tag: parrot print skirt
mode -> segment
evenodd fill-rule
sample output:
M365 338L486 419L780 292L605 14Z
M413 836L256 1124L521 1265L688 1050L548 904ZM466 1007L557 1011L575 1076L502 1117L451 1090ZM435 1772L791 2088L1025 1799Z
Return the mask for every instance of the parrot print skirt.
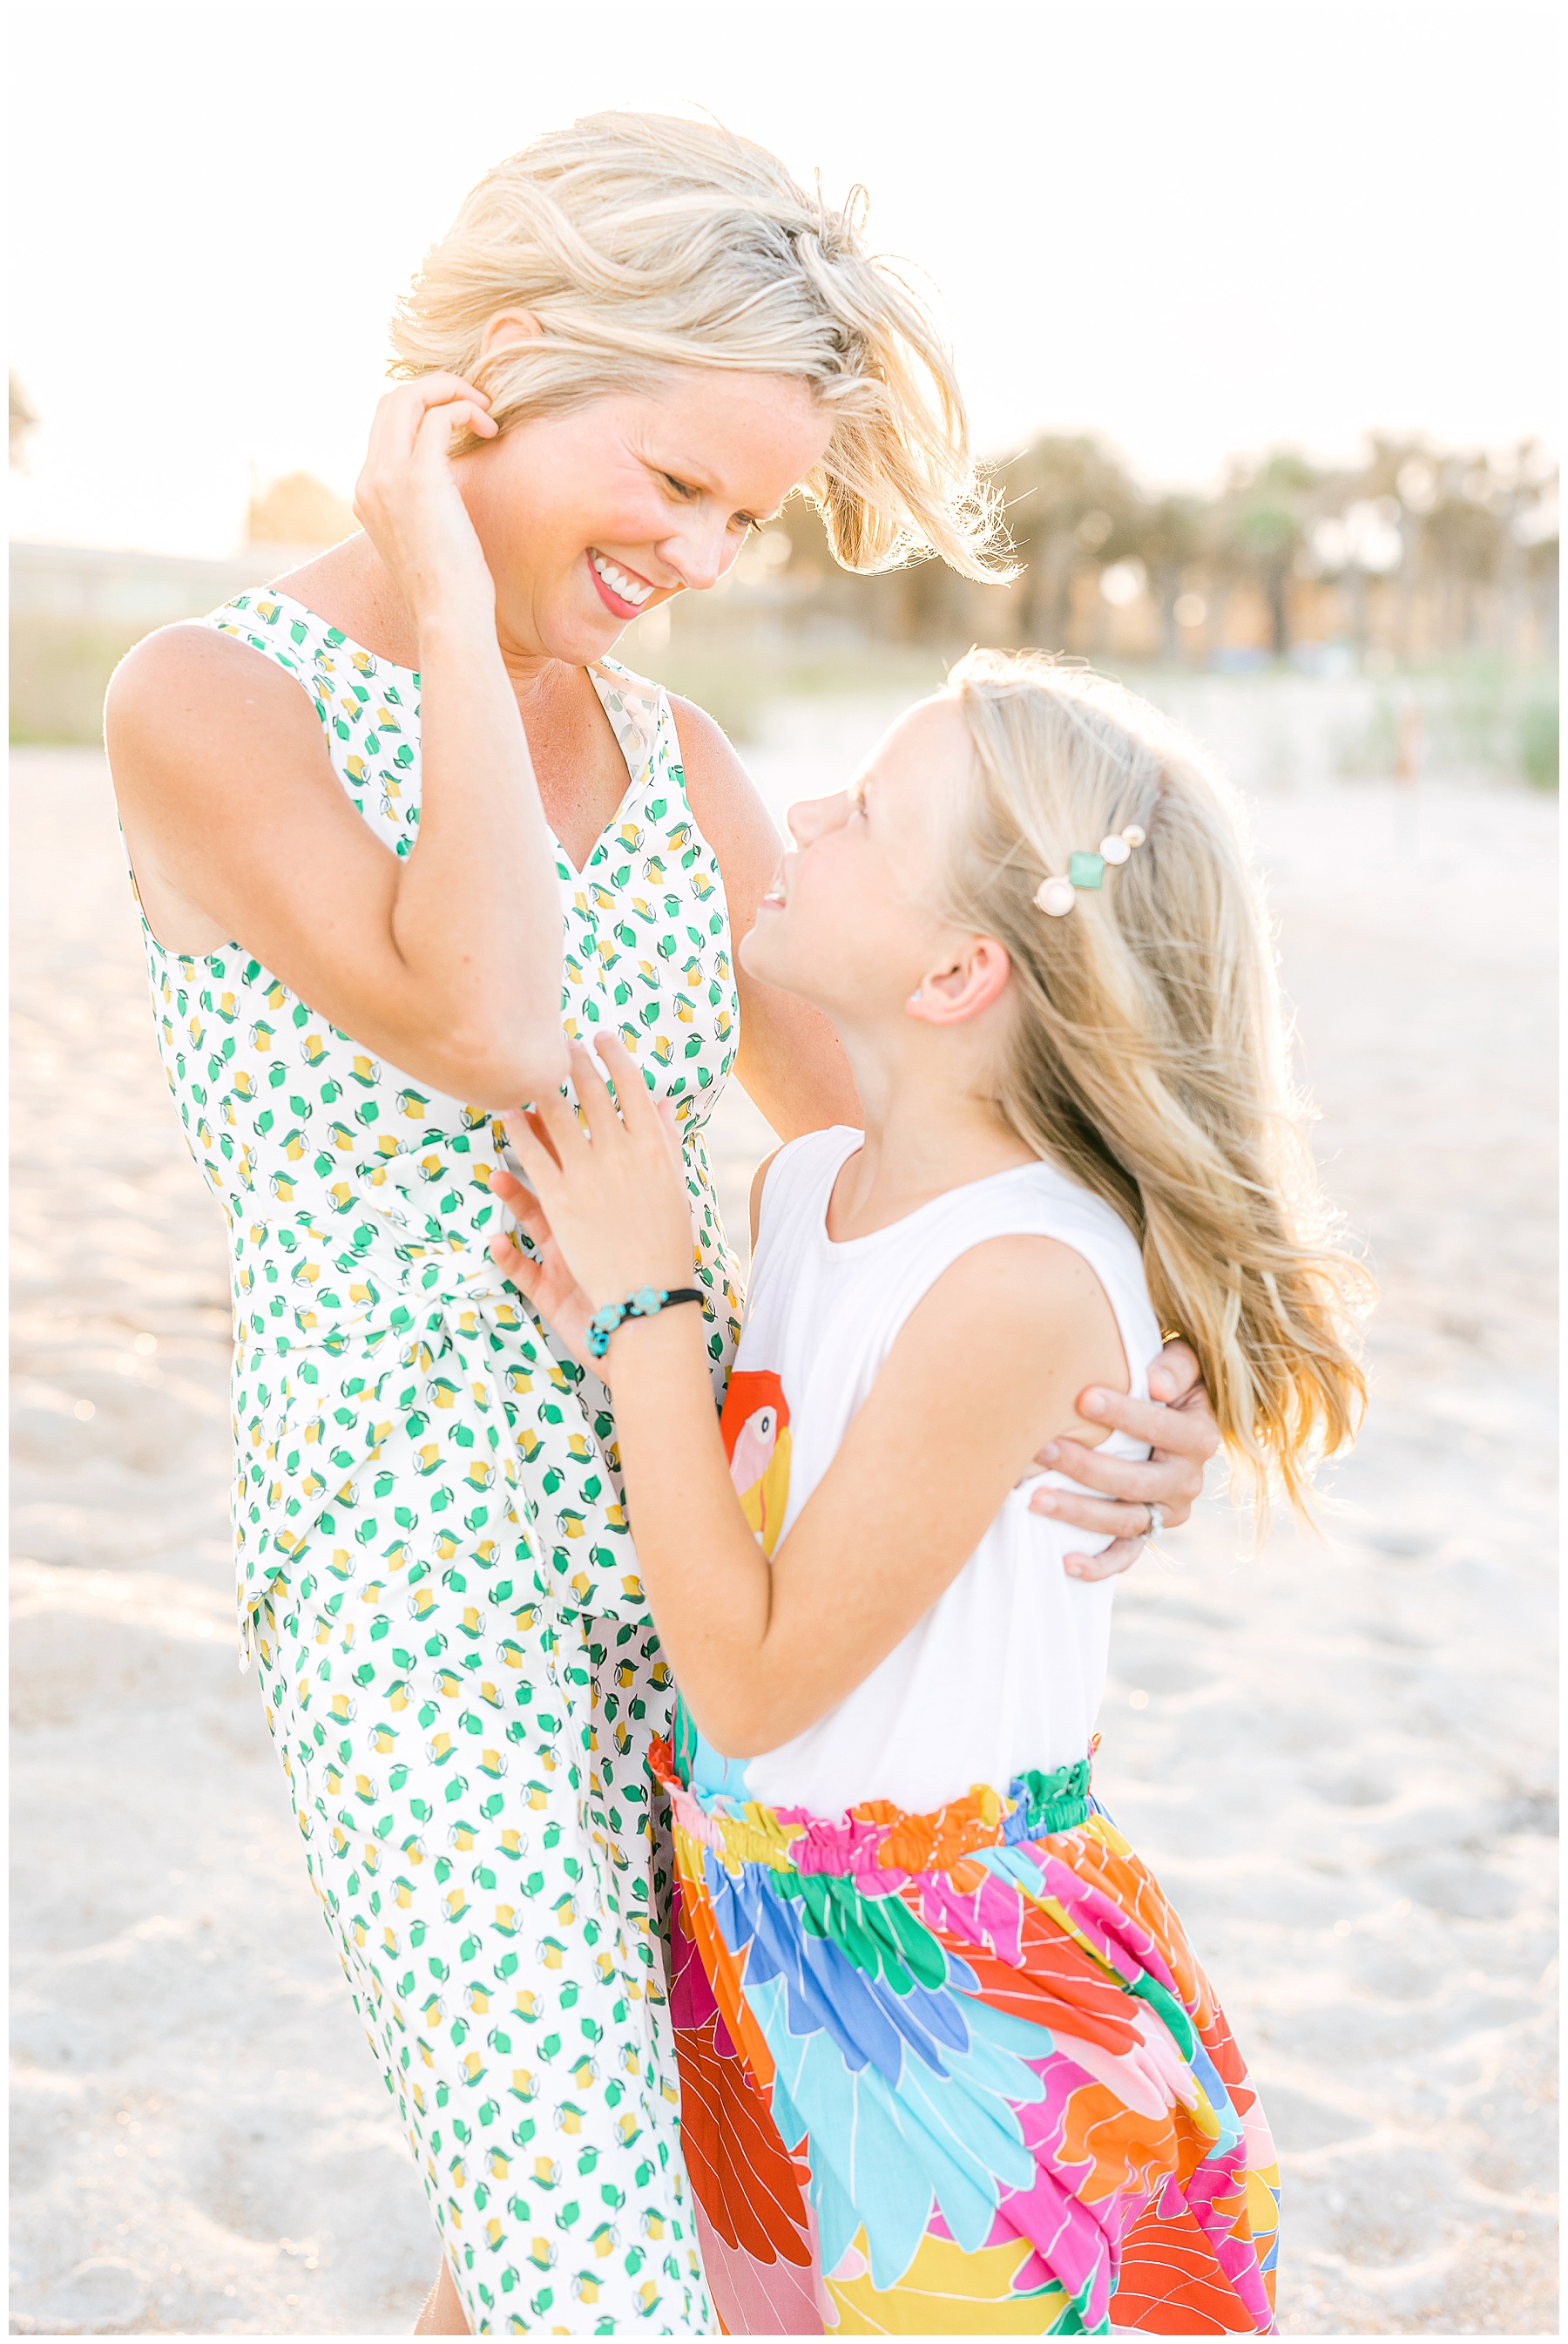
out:
M655 1743L654 1768L671 1797L680 1904L673 1931L671 2014L681 2075L683 2140L711 2289L729 2333L1271 2334L1280 2182L1270 2132L1222 2014L1162 1893L1090 1793L1090 1762L971 1793L928 1816L868 1802L837 1823L689 1787L690 1730L678 1709L674 1745Z

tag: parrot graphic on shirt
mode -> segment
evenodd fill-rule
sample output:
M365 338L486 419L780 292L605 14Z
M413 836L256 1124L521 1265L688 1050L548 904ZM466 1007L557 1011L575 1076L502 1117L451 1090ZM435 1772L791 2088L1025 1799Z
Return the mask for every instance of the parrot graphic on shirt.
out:
M771 1560L779 1537L788 1503L791 1446L789 1409L779 1377L770 1370L742 1370L730 1376L719 1425L732 1480L747 1519L767 1559Z

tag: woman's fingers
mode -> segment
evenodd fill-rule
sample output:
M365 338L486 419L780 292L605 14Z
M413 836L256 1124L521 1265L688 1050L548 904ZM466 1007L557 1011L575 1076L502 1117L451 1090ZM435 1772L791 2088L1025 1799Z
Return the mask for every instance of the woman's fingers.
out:
M388 438L402 438L410 447L427 412L462 401L488 420L489 397L480 388L457 374L437 371L396 388L378 402L375 425L384 426Z
M1216 1452L1220 1435L1207 1407L1191 1394L1181 1407L1171 1407L1153 1399L1146 1400L1093 1387L1079 1396L1077 1411L1087 1420L1124 1432L1156 1450L1194 1460L1201 1467Z
M420 419L412 443L412 459L433 468L446 463L456 431L468 429L483 439L496 436L498 428L486 412L468 400L458 400L427 409Z
M1170 1520L1174 1505L1181 1503L1187 1511L1202 1490L1202 1469L1187 1458L1153 1457L1145 1460L1127 1460L1064 1438L1048 1445L1039 1460L1071 1480L1123 1503L1160 1503ZM1069 1520L1079 1519L1070 1510L1074 1493L1064 1490L1048 1490L1039 1494L1061 1501L1054 1510Z
M1064 1558L1064 1569L1067 1574L1083 1581L1099 1581L1126 1571L1144 1551L1146 1541L1140 1537L1115 1539L1111 1545L1091 1555L1073 1553Z
M1150 1527L1149 1502L1083 1495L1055 1489L1046 1489L1030 1493L1030 1511L1092 1533L1123 1539L1146 1537Z
M428 416L444 409L449 418L459 401L472 421L469 427L483 437L493 437L498 428L488 414L488 396L458 376L438 372L396 389L378 401L367 443L367 460L360 477L360 491L375 488L378 470L384 467L401 467L410 461ZM450 440L450 423L446 424L440 444L443 454Z
M1179 1402L1201 1381L1200 1364L1191 1348L1181 1338L1173 1338L1166 1342L1150 1369L1150 1387L1152 1397L1157 1400L1168 1403Z

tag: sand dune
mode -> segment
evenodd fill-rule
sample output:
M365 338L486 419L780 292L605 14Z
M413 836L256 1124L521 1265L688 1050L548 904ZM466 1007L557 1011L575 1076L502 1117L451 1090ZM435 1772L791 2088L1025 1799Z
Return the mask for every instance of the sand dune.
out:
M1263 2087L1287 2167L1281 2323L1286 2333L1553 2333L1553 1184L1552 885L1555 806L1482 785L1430 791L1419 822L1391 785L1319 783L1262 796L1256 809L1332 1183L1373 1252L1385 1298L1372 1333L1375 1409L1359 1453L1338 1475L1334 1545L1282 1530L1249 1562L1220 1501L1123 1584L1099 1783L1182 1909ZM310 1894L255 1687L235 1669L227 1541L226 1286L220 1222L185 1156L154 1055L138 950L101 758L33 750L13 757L16 1381L14 1788L15 2038L13 2327L24 2332L370 2333L407 2329L436 2261L436 2236ZM840 780L876 712L805 714L752 762L774 803ZM742 1099L723 1109L720 1156L733 1227L765 1129Z

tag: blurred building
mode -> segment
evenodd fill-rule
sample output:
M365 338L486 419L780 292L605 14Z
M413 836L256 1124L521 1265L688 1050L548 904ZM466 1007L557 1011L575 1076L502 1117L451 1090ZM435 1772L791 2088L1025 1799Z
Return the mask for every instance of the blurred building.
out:
M356 529L348 504L307 473L296 473L252 491L246 541L233 556L201 558L118 549L21 542L10 547L11 676L11 737L21 740L81 742L98 738L103 698L112 669L136 641L158 627L202 615L245 589L289 573ZM11 395L13 444L33 419L14 378Z

